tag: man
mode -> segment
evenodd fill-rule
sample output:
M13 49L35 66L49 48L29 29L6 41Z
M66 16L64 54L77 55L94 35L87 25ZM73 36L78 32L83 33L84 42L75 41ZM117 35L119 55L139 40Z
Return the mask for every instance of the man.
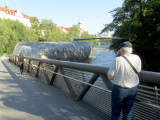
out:
M138 55L136 55L132 54L132 44L129 42L127 41L120 44L120 52L121 56L116 58L111 65L108 72L107 76L109 80L113 80L112 95L112 111L111 120L119 120L121 109L123 113L123 120L131 120L132 116L133 106L134 102L137 92L137 86L139 83L139 79L138 75L133 69L123 56L124 56L127 58L137 71L139 73L141 70L141 61Z

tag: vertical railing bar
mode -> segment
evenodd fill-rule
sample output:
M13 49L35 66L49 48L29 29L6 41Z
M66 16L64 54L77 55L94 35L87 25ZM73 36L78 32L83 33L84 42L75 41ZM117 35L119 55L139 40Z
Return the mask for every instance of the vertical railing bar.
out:
M46 80L49 86L50 83L50 80L47 74L46 73L45 67L42 63L42 70L44 74Z
M10 56L9 55L10 60L13 64L13 58L14 57ZM11 57L12 58L10 58L10 57Z
M13 56L9 56L11 57L11 61L13 64Z
M42 64L42 62L39 62L38 65L37 71L35 77L38 77L40 72L40 68Z
M54 72L51 79L50 85L53 85L54 79L55 81L56 74L58 71L58 66L56 66L54 70Z
M102 74L100 74L100 76L108 89L111 90L113 85L113 83L108 79L106 75Z
M16 55L14 58L14 63L16 66Z
M10 58L10 54L9 57L9 62L11 62Z
M62 67L60 65L60 70L62 75L63 75L64 80L67 86L69 91L70 91L72 97L75 99L77 98L75 91L74 91L70 82L68 79L69 78L64 77L65 75L65 73Z
M82 92L80 94L77 99L77 101L81 101L84 96L88 91L91 87L90 85L86 85ZM91 78L88 83L90 84L94 84L97 79L98 79L99 75L98 73L94 73L92 77Z
M30 68L31 60L29 60L27 72L30 72Z

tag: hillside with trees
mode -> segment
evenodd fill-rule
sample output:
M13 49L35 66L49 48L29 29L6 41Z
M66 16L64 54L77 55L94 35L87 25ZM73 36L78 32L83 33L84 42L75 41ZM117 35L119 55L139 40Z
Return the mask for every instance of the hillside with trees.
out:
M125 0L122 6L122 7L117 8L110 12L113 14L113 19L112 23L106 25L106 27L102 30L102 34L104 32L110 31L114 31L114 35L112 36L120 38L119 40L113 42L112 46L110 47L116 51L118 50L118 48L119 44L124 41L129 41L133 44L134 52L140 56L142 60L143 68L145 70L154 71L159 72L160 70L160 20L160 0Z
M78 30L78 26L74 25L71 27L71 31L70 31L66 33L61 32L54 23L50 20L43 19L41 22L35 17L33 17L29 20L31 20L31 28L28 27L23 25L22 23L18 21L14 21L9 19L0 19L0 55L2 55L5 53L12 53L17 43L23 41L28 41L39 42L37 41L44 42L50 42L67 41L73 41L73 38L79 38L96 37L93 35L91 35L86 31L80 35L80 31Z

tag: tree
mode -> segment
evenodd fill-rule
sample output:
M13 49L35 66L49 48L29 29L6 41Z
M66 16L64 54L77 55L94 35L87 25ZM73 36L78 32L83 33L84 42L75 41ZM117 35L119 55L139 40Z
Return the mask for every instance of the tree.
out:
M80 31L78 26L77 25L73 25L71 28L71 30L67 33L70 34L71 34L72 38L76 38L80 38ZM72 40L73 40L74 39L72 39Z
M18 40L13 31L10 29L5 25L5 21L1 20L0 21L0 44L1 48L0 46L0 52L1 54L6 53L11 53L12 52L14 48L16 43L17 43Z
M74 25L71 29L71 31L67 33L61 33L60 31L54 23L50 20L43 19L41 22L41 24L39 24L39 20L35 17L34 17L32 18L31 19L31 28L28 27L18 21L14 21L9 19L0 19L0 52L1 54L6 53L12 53L17 43L23 41L46 41L50 42L65 41L73 41L73 37L74 38L80 37L80 32L78 27ZM82 36L87 36L87 33Z
M38 18L34 17L31 17L30 20L31 25L32 29L34 29L36 31L40 30L39 29L39 22Z
M1 41L0 47L1 45L0 50L0 52L3 53L12 53L16 44L21 41L23 40L24 41L38 41L38 37L32 29L28 28L28 27L23 25L22 23L18 21L14 21L9 19L0 19L0 43Z
M60 32L57 28L55 24L50 20L43 19L40 25L41 33L41 37L42 41L54 41L54 42L58 41L62 41L62 36Z
M158 0L125 0L121 8L117 8L112 11L114 19L113 19L112 23L106 25L106 26L102 31L102 32L106 31L110 31L114 30L115 31L113 36L116 37L121 38L120 40L114 41L111 47L116 50L117 52L119 43L120 43L127 40L133 43L134 51L135 53L139 54L142 59L143 63L143 69L147 70L156 71L160 71L160 65L159 61L160 59L159 55L160 51L160 13L159 14L160 8L160 1Z

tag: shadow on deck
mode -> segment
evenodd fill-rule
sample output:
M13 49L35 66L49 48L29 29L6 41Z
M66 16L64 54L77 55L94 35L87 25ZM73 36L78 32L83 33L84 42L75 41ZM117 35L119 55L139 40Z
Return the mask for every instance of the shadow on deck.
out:
M48 86L42 82L39 78L36 78L25 72L21 75L19 71L19 68L13 65L13 64L6 61L0 61L0 93L0 120L104 120L103 118L91 111L82 106L80 103L75 101L70 97L58 90L52 86Z

